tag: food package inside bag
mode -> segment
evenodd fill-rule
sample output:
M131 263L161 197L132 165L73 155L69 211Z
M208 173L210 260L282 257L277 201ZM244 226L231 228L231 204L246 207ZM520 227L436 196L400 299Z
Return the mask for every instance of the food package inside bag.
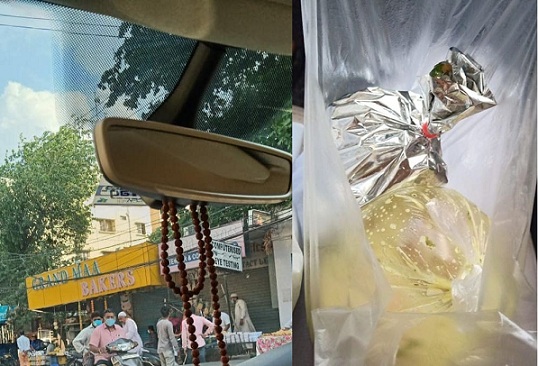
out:
M505 352L532 363L536 361L536 340L520 343L496 343L491 340L521 334L536 334L536 259L529 234L529 229L536 179L536 2L519 0L508 2L457 1L451 2L411 1L351 1L335 2L318 0L314 2L303 1L303 23L305 31L306 62L304 212L305 275L307 314L311 319L317 365L359 365L376 358L376 335L393 313L394 296L368 238L362 218L363 213L353 196L344 166L331 135L329 105L343 96L368 88L380 87L389 90L418 91L420 77L429 73L434 65L445 59L449 48L455 46L478 61L485 71L484 76L498 103L494 108L468 117L441 137L442 155L447 171L445 188L455 191L489 219L484 256L480 260L481 273L476 295L476 306L468 306L468 301L451 313L419 314L441 322L454 321L456 331L465 321L478 326L483 311L497 312L501 318L495 325L508 319L514 327L490 326L476 333L482 348L493 350L501 346ZM406 338L402 331L393 333L392 350L382 350L394 356L405 352ZM451 364L490 365L483 353L467 352L468 364L455 357ZM410 328L404 318L394 329ZM468 292L471 285L461 282L456 287ZM416 350L418 354L428 348L424 341ZM380 364L395 365L395 357ZM467 270L472 279L474 266ZM428 242L424 240L425 250L429 250Z
M393 312L405 311L409 312L432 313L454 311L478 311L478 298L490 225L490 219L467 199L456 191L438 185L410 180L399 184L362 207L364 224L369 242L391 286L392 296L386 310Z

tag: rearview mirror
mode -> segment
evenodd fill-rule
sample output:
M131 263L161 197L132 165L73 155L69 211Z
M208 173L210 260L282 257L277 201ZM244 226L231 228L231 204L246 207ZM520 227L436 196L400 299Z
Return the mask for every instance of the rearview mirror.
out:
M105 177L109 182L138 194L151 206L158 206L164 197L175 198L177 202L187 204L193 201L233 204L261 204L281 202L291 196L291 155L275 149L237 139L192 129L160 123L114 118L108 118L99 122L95 128L94 138L98 162Z

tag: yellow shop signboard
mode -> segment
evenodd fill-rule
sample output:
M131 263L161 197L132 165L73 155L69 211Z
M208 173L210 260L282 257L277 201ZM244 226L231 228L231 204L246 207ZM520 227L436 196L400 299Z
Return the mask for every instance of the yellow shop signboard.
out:
M80 262L70 266L46 272L26 278L26 285L29 305L29 309L38 309L75 302L149 286L158 286L164 284L160 274L158 245L146 243L127 248L96 258Z

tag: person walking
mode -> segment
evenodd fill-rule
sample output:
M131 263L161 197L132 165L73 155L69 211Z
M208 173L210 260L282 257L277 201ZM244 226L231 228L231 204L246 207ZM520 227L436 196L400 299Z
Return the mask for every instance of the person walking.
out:
M205 362L205 355L206 351L205 346L206 344L205 339L208 335L212 333L215 325L204 317L198 315L192 314L191 317L193 320L193 325L195 329L194 335L196 336L196 342L198 346L199 354L199 358L200 362ZM185 351L187 355L186 363L192 363L192 355L191 342L189 339L189 334L188 330L189 326L187 323L187 318L184 314L181 327L181 331L182 347ZM204 332L204 327L205 325L207 328Z
M83 354L83 366L93 366L94 362L94 356L92 352L90 352L90 338L95 328L102 324L102 317L100 312L96 311L90 314L90 318L91 322L88 326L80 331L77 336L73 339L72 343L76 351L77 352Z
M172 323L169 318L173 310L165 304L160 310L162 317L156 324L158 341L157 346L157 350L161 362L161 366L175 366L177 365L175 357L179 352L179 345L175 337Z
M247 305L244 300L239 298L237 293L232 293L230 296L232 302L235 306L234 313L235 316L234 321L234 332L255 332L256 330L250 318Z
M126 338L132 340L138 344L136 347L129 351L131 353L136 353L141 354L141 350L143 345L143 342L139 333L138 332L138 328L136 322L124 312L122 310L118 315L118 320L125 330L126 334Z
M18 349L18 354L19 362L20 366L30 366L29 355L27 354L31 351L30 340L25 334L23 329L19 330L19 336L16 341Z
M115 311L108 309L103 312L104 323L95 328L90 337L90 351L95 354L95 366L102 364L109 366L112 366L111 358L113 354L108 353L106 346L110 343L120 338L127 338L126 335L125 329L116 324L116 320Z

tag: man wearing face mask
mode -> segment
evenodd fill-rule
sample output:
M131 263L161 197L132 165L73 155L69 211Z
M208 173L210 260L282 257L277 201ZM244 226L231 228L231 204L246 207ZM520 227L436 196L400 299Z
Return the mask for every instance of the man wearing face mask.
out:
M104 323L96 327L92 333L90 339L90 351L95 354L95 365L103 364L108 366L112 366L112 362L110 360L113 354L109 354L106 348L108 344L120 338L126 338L125 330L120 326L116 324L116 317L114 311L108 309L103 312Z
M90 351L90 338L95 328L102 324L102 317L100 312L96 311L91 313L90 317L91 321L90 325L80 331L80 333L74 338L72 343L76 351L77 352L83 354L83 366L93 366L94 362L94 355Z

